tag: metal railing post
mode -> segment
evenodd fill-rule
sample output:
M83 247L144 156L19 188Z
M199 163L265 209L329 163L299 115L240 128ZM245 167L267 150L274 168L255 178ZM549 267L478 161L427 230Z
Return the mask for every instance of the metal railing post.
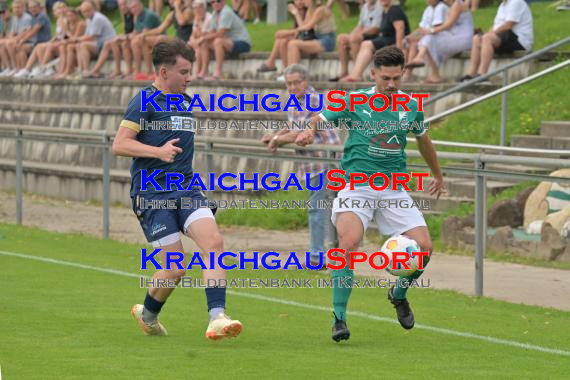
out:
M103 144L104 142L103 150L103 239L109 239L110 219L110 139L105 132L105 134L103 137Z
M502 146L506 146L506 134L507 112L507 98L508 92L506 91L502 93L501 116L500 144ZM503 72L503 87L506 87L508 84L508 69Z
M22 137L23 133L22 129L18 128L16 131L16 223L20 225L22 224L23 214L23 141Z
M207 141L206 140L205 149L206 159L205 168L206 174L208 179L207 182L208 189L212 188L216 184L211 184L210 181L210 174L213 170L214 168L212 151L213 149L213 142ZM211 192L207 189L206 194L208 194L208 197L213 197L214 193L213 189Z
M486 204L486 177L484 172L485 168L485 164L479 157L475 162L475 168L478 172L475 179L475 293L478 297L483 295L484 256L486 248L487 225Z

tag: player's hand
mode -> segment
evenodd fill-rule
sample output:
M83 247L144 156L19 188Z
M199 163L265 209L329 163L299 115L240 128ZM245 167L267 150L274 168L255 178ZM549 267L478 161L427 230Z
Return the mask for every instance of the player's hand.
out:
M307 130L302 132L297 136L297 137L295 141L296 144L300 146L305 146L313 143L314 139L314 137L311 130Z
M167 141L160 149L158 158L163 161L169 163L173 163L177 154L182 152L184 150L174 145L181 139L177 138Z
M434 177L434 179L431 183L428 190L430 195L435 196L438 200L440 196L447 193L446 187L442 176L439 177Z

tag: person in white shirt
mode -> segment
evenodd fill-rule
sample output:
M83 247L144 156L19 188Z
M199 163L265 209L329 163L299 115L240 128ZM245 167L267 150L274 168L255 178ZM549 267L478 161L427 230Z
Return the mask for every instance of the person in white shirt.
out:
M463 81L470 80L476 77L487 73L494 54L497 53L511 53L515 51L525 50L527 51L531 50L533 42L533 21L531 12L527 4L524 0L503 0L498 9L492 30L482 35L474 35L471 52L471 63L468 71L466 75L459 80Z
M430 29L443 24L446 20L449 8L445 1L441 0L426 0L427 6L424 11L419 24L419 28L405 37L404 42L405 53L407 60L406 70L402 79L405 81L409 81L412 76L412 71L414 67L411 63L417 55L418 51L418 43L422 38L430 33Z
M345 33L338 35L337 40L337 50L341 68L340 75L329 81L337 81L348 74L348 69L349 59L355 60L360 49L360 46L363 41L372 39L378 36L382 19L382 8L377 0L367 0L361 8L360 13L359 22L349 35Z

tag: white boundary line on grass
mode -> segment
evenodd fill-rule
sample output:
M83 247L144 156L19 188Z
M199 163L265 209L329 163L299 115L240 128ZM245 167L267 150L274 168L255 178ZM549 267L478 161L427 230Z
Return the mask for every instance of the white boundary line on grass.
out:
M416 324L415 328L429 331L437 333L473 339L530 350L564 356L570 356L570 351L568 351L523 343L515 341L480 335L448 329L418 324ZM138 274L107 268L98 267L89 265L43 257L13 252L0 251L0 255L8 256L39 261L90 270L106 273L135 278L146 277ZM330 312L330 308L322 306L313 305L272 297L237 291L232 291L228 290L228 293L237 296L298 307L307 309ZM373 320L392 323L397 323L396 320L356 311L351 311L349 315Z

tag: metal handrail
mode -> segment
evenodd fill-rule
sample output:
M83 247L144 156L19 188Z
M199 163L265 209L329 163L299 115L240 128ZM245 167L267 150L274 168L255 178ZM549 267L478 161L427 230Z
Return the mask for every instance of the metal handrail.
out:
M80 130L58 127L25 126L8 124L0 124L0 132L6 131L15 132L19 130L25 133L66 137L75 137L82 134L86 137L107 137L113 139L117 132L113 132L90 130ZM557 150L511 147L501 147L493 145L453 142L438 140L431 141L437 145L464 148L469 148L485 150L506 151L514 153L543 154L541 155L570 155L570 150ZM196 136L195 141L198 144L204 144L211 143L233 145L247 147L266 147L263 143L249 139L226 138L222 137ZM320 145L314 144L306 147L297 147L293 148L281 147L280 150L286 152L294 153L295 150L323 151L332 152L343 152L343 146ZM0 135L3 138L16 138L12 135ZM409 142L417 142L416 139L409 139ZM100 142L94 145L101 145ZM408 155L413 152L407 152Z
M554 49L567 44L570 43L570 37L567 37L532 53L526 55L494 70L488 73L460 84L445 91L425 101L425 105L427 105L473 85L503 72L507 71L511 68L536 58Z
M501 146L486 146L479 144L473 144L458 142L439 141L441 145L469 148L504 150L509 150L514 152L513 147L505 147L506 125L506 94L513 88L517 87L570 65L570 59L556 65L543 70L509 85L506 85L496 90L464 103L426 119L423 123L428 124L452 114L470 107L483 101L501 94L503 95L500 136ZM412 143L416 140L412 138L407 138L407 141ZM568 154L566 153L554 153L552 152L544 154ZM534 152L538 154L543 152Z
M428 118L423 123L428 123L434 121L479 103L490 98L508 91L513 88L515 88L529 82L570 65L570 58L568 60L543 70L509 85L505 86L467 102L461 104L451 109Z

